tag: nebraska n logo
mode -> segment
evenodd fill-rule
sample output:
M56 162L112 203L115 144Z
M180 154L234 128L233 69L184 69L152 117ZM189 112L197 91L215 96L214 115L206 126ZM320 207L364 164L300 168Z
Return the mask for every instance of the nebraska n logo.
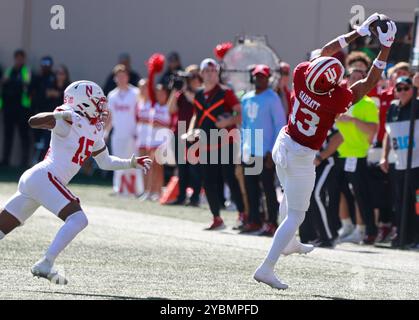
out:
M88 85L86 87L86 94L89 98L92 94L92 90L93 92L92 86Z
M329 67L326 71L325 74L327 79L331 84L335 84L336 82L337 77L336 70L333 68Z

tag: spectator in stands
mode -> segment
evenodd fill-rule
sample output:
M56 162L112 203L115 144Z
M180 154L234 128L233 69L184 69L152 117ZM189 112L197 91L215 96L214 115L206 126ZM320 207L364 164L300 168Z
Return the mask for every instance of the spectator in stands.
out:
M40 59L40 73L33 76L31 90L33 113L51 112L59 105L54 105L54 100L48 96L48 90L53 86L56 81L56 76L53 70L53 60L50 56L46 56ZM33 157L32 164L36 164L43 159L49 146L50 134L50 130L34 130L35 142L35 152Z
M176 52L172 52L168 54L167 59L168 65L166 70L163 74L159 81L159 83L163 84L164 87L169 87L169 84L172 78L176 73L177 72L182 70L182 67L180 57L178 53Z
M137 86L140 79L141 79L140 75L136 72L132 70L131 65L131 59L129 54L127 53L123 53L119 55L118 64L121 64L125 66L129 73L129 83L134 86ZM105 95L109 95L107 94L116 87L116 84L114 80L114 76L113 71L108 77L105 83L104 90Z
M346 58L346 68L352 68L360 70L362 70L366 72L370 69L371 61L367 54L361 51L351 51Z
M373 100L367 96L365 96L345 113L338 118L336 125L344 140L342 144L338 147L340 165L348 182L352 185L354 194L363 223L357 218L357 228L349 235L340 240L344 242L349 242L370 244L374 243L377 233L368 181L369 180L364 178L368 175L367 162L367 156L369 148L377 131L378 125L378 111ZM362 69L353 68L348 71L349 75L348 82L349 86L366 77L366 72ZM364 224L366 225L366 231Z
M278 96L269 86L269 79L271 75L271 69L266 65L261 64L255 66L252 75L254 78L255 90L249 92L244 95L241 100L242 108L242 151L243 167L255 169L260 166L261 172L252 172L244 175L245 184L249 206L249 216L248 221L240 232L244 233L259 231L259 235L273 236L278 226L277 222L279 205L274 184L275 178L275 165L272 159L272 149L279 131L286 123L286 113ZM260 182L263 186L263 190L265 197L268 216L266 223L261 216L260 211L262 195L260 188ZM257 130L263 133L260 140L258 140Z
M397 64L392 67L388 69L389 87L393 90L396 84L396 80L400 77L404 76L409 77L411 76L410 64L406 62L398 62Z
M290 84L290 78L291 68L289 64L283 61L281 61L279 66L279 70L280 77L278 80L275 91L277 92L281 99L282 105L285 112L286 117L288 117L291 107L291 90L289 86Z
M185 70L187 77L185 86L181 90L173 89L170 95L168 104L170 114L177 114L177 118L178 122L175 128L174 134L175 136L175 152L178 171L179 183L179 194L176 200L169 204L176 205L181 205L186 203L186 190L189 185L193 189L193 193L189 201L188 205L195 206L199 206L200 193L201 187L201 177L199 165L189 163L186 158L186 152L189 145L185 140L186 148L179 149L179 145L181 145L181 136L189 127L194 111L194 102L195 94L202 85L202 79L199 73L199 67L196 65L190 65ZM179 125L185 128L185 131L179 131Z
M138 151L140 156L150 156L151 151L148 146L150 145L152 137L153 130L152 123L152 111L151 102L149 98L148 89L148 79L144 78L138 82L139 94L137 100L137 114L136 121L137 119L136 134L136 147ZM144 193L141 195L141 199L147 199L149 196L149 191L151 183L150 174L148 174L143 176L144 189Z
M26 54L23 50L19 49L14 52L14 65L5 70L2 81L2 95L0 101L0 107L3 111L4 131L4 138L3 157L1 165L5 166L9 165L14 138L15 127L17 127L20 137L22 154L21 161L21 166L27 166L29 158L29 144L30 140L29 129L27 122L32 112L31 104L30 89L32 77L30 68L26 64Z
M153 80L155 76L160 70L156 69L156 55L160 60L159 67L162 67L163 57L159 53L151 56L148 61L149 65L149 78L147 85L148 97L150 101L149 122L151 125L151 134L147 139L147 143L146 145L150 158L154 161L148 174L149 177L148 184L144 186L145 192L140 198L141 201L148 200L155 201L159 200L164 182L164 174L163 159L158 157L162 148L167 148L163 145L169 143L173 133L170 128L171 127L172 119L167 104L170 92L167 87L164 86L160 83L155 85Z
M406 169L407 167L407 157L411 109L412 107L411 101L413 97L413 90L412 81L409 77L401 76L396 81L395 94L397 99L391 105L387 115L386 130L384 140L382 159L380 163L382 170L387 173L389 169L389 153L391 148L394 152L396 161L395 163L396 195L395 193L396 213L395 224L397 232L393 238L392 245L397 248L400 244L400 240L398 232L400 232L401 218L404 197L403 190ZM419 238L419 211L417 207L417 198L419 190L419 147L418 149L419 141L419 109L416 103L415 122L416 128L414 133L412 161L412 168L410 172L410 181L407 198L408 203L407 230L407 243L413 245L418 248ZM419 73L414 76L414 85L419 87Z
M105 130L105 137L106 141L112 129L111 145L113 154L122 158L129 158L135 153L136 117L136 113L137 99L139 92L138 88L133 86L129 82L129 73L124 64L118 64L113 68L114 77L117 87L111 91L108 95L109 118ZM137 178L142 180L138 170L133 169L131 170L119 170L114 172L113 181L113 190L115 194L133 193L138 195L136 186Z
M231 197L237 208L239 215L244 212L244 207L243 200L239 184L235 175L235 165L236 157L234 144L238 142L234 136L235 131L231 131L241 122L241 105L234 93L231 89L219 84L219 78L220 66L214 59L205 59L201 62L200 69L203 80L204 88L198 91L195 96L195 119L191 121L191 127L198 129L208 137L206 143L201 142L201 150L205 150L206 163L201 163L204 187L211 212L213 215L213 222L207 230L214 230L221 229L225 227L223 220L220 215L220 200L219 202L220 186L217 179L221 171L231 191ZM233 135L224 135L224 139L220 138L215 141L211 141L211 136L215 133L219 133L220 129L225 129ZM225 162L221 161L222 154L229 155Z
M64 98L64 91L71 81L68 69L65 65L60 65L55 72L55 82L47 90L47 97L51 102L52 107L60 106L63 102Z

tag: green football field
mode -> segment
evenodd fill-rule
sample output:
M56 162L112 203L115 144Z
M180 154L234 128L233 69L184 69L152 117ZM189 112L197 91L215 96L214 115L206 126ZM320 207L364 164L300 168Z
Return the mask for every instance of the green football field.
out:
M334 250L316 249L307 256L297 256L281 257L277 269L278 275L291 287L285 291L277 291L252 280L251 275L266 254L271 242L271 238L239 235L231 229L235 218L235 212L223 212L228 228L217 232L202 231L211 218L207 207L201 209L163 206L149 202L140 202L136 199L110 196L110 186L77 185L73 183L69 188L81 198L82 205L90 220L90 224L63 253L57 260L58 269L70 280L67 286L54 285L43 279L33 278L30 272L31 265L40 258L60 226L60 220L41 207L24 226L17 229L0 242L0 299L419 299L419 253L347 244L337 246ZM16 182L2 182L0 186L0 203L4 204L8 197L13 194L17 186Z

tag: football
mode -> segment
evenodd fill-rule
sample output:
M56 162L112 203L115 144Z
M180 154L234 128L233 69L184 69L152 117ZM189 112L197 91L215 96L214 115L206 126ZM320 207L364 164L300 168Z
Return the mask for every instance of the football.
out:
M382 31L383 32L387 32L388 27L386 23L390 21L390 18L387 16L383 14L379 14L379 19L370 24L370 26L369 28L372 34L376 37L378 37L378 34L377 27L380 27Z

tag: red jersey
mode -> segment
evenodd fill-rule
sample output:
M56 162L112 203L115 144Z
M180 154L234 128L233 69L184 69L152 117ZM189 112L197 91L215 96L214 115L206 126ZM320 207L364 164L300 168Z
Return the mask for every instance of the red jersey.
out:
M338 86L329 94L321 95L315 94L307 88L305 78L305 71L311 62L302 62L294 69L293 91L291 99L291 110L288 123L285 129L292 139L302 145L310 148L316 150L320 149L334 123L337 114L344 113L351 106L353 98L351 90Z
M386 118L387 112L390 106L392 101L395 99L394 94L394 87L391 87L384 90L376 87L367 95L372 98L376 104L379 109L379 126L376 138L377 142L382 143L383 137L384 139Z

